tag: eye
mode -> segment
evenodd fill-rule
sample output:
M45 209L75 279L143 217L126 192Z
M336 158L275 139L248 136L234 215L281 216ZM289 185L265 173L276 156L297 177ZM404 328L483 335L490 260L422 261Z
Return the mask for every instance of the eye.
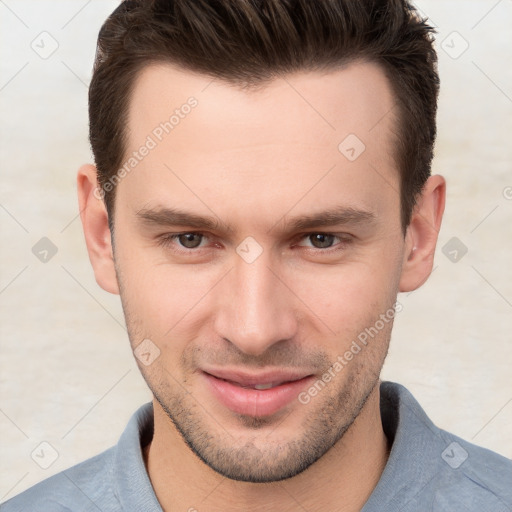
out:
M159 244L165 247L170 247L177 252L185 252L200 248L202 240L205 238L204 234L196 232L187 232L183 233L167 234L159 238Z
M188 249L193 249L199 246L201 242L203 235L198 233L185 233L181 234L175 235L179 243L184 247Z
M334 235L328 234L318 233L308 235L308 240L310 240L315 248L326 248L331 247L335 238Z
M299 246L304 247L310 247L321 250L324 249L329 249L333 247L341 248L345 244L350 242L350 238L349 235L337 235L330 233L311 233L302 236L302 239L307 240L311 242L310 246L306 245L298 244ZM336 239L340 242L335 243Z

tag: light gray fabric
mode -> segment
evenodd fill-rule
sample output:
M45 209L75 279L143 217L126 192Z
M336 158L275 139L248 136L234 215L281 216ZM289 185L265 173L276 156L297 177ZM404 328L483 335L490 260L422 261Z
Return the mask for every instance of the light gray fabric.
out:
M436 427L407 389L400 385L385 381L381 386L381 415L386 435L394 440L389 459L378 483L361 512L431 512L512 512L512 461L489 450L479 447Z
M389 459L378 484L361 512L512 512L512 461L495 453L466 442L434 425L407 389L397 383L383 382L381 386L381 415L386 434L393 443ZM144 512L162 512L144 466L141 447L150 441L153 430L153 410L150 402L138 409L130 420L117 445L96 456L45 480L0 505L1 512L115 512L123 511Z

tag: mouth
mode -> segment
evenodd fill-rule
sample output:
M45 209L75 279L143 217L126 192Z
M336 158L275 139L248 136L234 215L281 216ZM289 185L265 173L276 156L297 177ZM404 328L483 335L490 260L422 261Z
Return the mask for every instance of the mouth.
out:
M262 373L258 375L252 375L237 371L211 370L202 372L209 391L218 402L235 413L259 417L272 415L296 401L300 392L315 379L314 375L287 371L277 371Z
M241 387L245 389L267 390L275 387L279 386L288 382L296 382L294 381L283 381L264 383L250 385L246 384L242 384L238 382L225 379L218 379L229 383L233 385ZM214 377L216 376L211 375Z

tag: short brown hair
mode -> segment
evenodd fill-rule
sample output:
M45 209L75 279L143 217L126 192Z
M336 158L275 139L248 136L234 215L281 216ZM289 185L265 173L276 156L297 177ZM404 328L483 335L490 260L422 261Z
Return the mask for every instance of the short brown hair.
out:
M135 78L142 68L152 62L169 62L191 71L198 72L244 87L258 86L286 73L303 70L328 70L359 59L374 62L381 66L391 84L397 107L394 156L400 175L401 224L405 234L417 197L429 176L436 133L436 115L439 84L436 53L433 47L433 30L407 0L124 0L104 23L99 33L96 57L89 93L90 142L98 171L98 183L101 188L114 176L122 163L126 148L127 130L127 112ZM115 187L103 194L111 226L113 222Z

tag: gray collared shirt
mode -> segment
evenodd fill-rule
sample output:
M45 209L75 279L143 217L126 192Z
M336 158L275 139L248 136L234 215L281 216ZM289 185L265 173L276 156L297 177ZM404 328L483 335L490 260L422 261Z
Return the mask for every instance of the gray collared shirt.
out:
M361 512L512 512L512 461L493 452L469 443L435 426L407 389L397 383L383 382L381 386L381 414L385 433L392 443L391 453L379 482ZM152 402L139 407L131 418L117 445L104 452L47 479L0 505L1 512L117 512L122 511L145 512L162 512L145 468L141 448L149 442L153 433L153 415Z

